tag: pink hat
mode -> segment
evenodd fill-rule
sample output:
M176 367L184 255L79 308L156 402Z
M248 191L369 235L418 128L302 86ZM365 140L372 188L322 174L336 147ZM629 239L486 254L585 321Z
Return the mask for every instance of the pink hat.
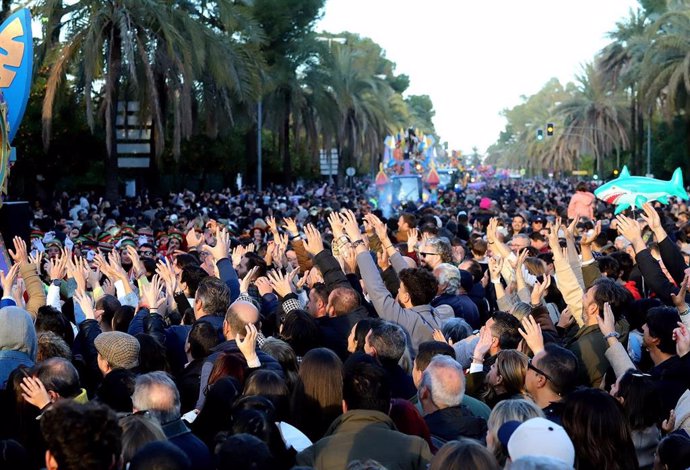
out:
M490 209L491 205L492 202L490 198L486 197L483 197L480 201L479 205L480 209L484 209L485 210Z

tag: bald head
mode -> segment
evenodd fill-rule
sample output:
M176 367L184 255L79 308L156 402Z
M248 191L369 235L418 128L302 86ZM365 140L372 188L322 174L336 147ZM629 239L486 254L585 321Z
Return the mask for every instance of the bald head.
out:
M224 334L227 340L235 339L236 334L239 334L241 338L245 336L245 329L246 325L251 324L258 325L260 317L258 309L251 303L246 301L235 301L228 309L225 316L224 327Z
M333 289L329 296L327 309L330 316L334 316L336 317L346 315L356 309L360 304L359 298L357 293L354 289L346 287L340 287Z

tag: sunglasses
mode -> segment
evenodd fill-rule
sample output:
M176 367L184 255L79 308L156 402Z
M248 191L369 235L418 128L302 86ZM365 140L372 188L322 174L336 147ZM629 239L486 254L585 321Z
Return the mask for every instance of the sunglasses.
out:
M532 360L533 359L529 359L528 364L528 368L532 370L536 373L543 376L548 380L549 380L553 382L553 379L547 374L533 365Z
M436 253L430 253L424 252L420 252L419 255L425 258L425 257L435 255L439 255Z

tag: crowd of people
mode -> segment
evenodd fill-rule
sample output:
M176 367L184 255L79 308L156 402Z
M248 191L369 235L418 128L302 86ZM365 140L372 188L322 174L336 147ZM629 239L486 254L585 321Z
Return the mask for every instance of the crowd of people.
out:
M0 468L65 470L172 469L230 470L311 468L321 470L428 469L636 469L679 470L690 468L690 321L687 290L690 283L690 214L684 201L645 204L643 208L614 216L614 207L595 199L586 183L517 180L488 182L481 190L439 191L436 202L382 209L363 185L343 190L324 186L273 187L259 194L251 190L171 194L164 199L144 195L111 204L92 194L56 194L52 200L34 202L31 238L7 240L11 268L0 275L0 448Z

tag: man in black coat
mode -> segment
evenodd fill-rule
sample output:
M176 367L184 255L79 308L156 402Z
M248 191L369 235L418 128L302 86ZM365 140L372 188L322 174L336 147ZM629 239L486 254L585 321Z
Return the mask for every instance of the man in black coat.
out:
M484 442L487 430L486 420L473 415L467 407L461 404L465 390L464 374L461 366L454 360L447 356L439 355L434 357L424 372L418 392L419 399L422 405L424 419L428 426L432 436L432 441L438 448L446 442L463 438L469 438Z

